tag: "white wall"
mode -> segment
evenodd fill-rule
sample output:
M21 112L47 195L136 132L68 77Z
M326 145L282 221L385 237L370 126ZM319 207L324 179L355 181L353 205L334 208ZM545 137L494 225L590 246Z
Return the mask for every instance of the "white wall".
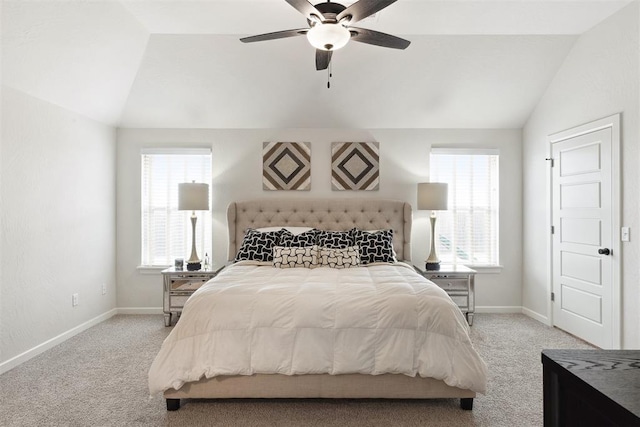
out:
M118 308L128 308L134 312L149 310L153 311L162 306L162 281L159 273L145 274L137 270L140 260L140 151L142 147L172 146L211 147L213 154L212 210L214 246L212 252L214 261L223 263L227 258L227 238L226 207L233 200L274 197L367 197L406 200L415 206L416 183L428 180L428 160L431 146L489 147L499 149L501 154L500 201L502 214L500 220L501 263L504 267L500 274L484 274L476 280L477 305L503 308L507 310L520 310L521 299L521 130L383 130L295 129L219 130L118 129L117 172L117 255ZM311 192L268 192L262 190L262 141L311 141L312 159ZM375 192L340 192L331 190L330 177L330 149L332 141L378 141L380 145L380 190ZM427 257L429 225L428 212L415 211L412 244L413 259L421 264Z
M0 212L1 224L0 244L2 256L0 260L0 373L38 352L42 345L114 309L116 300L115 271L115 135L114 129L7 87L2 87L2 124ZM72 293L79 293L79 306L72 307ZM107 284L107 295L101 295L102 284Z
M547 135L620 112L622 113L622 224L632 228L632 241L622 245L623 348L640 348L640 288L638 284L640 236L638 177L640 123L639 119L640 67L639 19L640 15L638 2L634 2L580 37L535 109L523 130L524 247L523 252L523 305L540 319L548 319L548 281L549 257L547 253L549 198L546 158L549 150Z

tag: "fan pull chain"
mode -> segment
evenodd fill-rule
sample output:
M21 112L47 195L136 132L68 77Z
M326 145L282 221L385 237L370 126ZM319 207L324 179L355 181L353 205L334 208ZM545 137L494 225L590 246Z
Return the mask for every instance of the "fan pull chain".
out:
M327 84L327 88L330 89L330 79L332 76L332 66L331 62L330 62L327 69L328 73Z

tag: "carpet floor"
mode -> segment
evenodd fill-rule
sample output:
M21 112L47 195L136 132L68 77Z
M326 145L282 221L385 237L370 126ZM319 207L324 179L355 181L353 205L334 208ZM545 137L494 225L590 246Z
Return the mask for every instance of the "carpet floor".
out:
M162 315L118 315L74 337L0 376L0 426L316 426L542 426L542 366L540 360L540 351L549 348L593 348L587 344L567 334L519 314L475 314L471 340L489 367L488 393L475 399L473 411L460 410L458 399L417 400L345 399L333 400L307 399L186 400L179 411L167 413L162 396L149 397L147 386L147 371L162 342L172 328L164 328Z

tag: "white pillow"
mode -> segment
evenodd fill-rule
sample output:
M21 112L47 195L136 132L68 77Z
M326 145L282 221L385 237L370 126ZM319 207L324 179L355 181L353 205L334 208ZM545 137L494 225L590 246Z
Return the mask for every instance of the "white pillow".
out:
M266 227L258 228L257 231L264 232L269 232L278 231L282 229L285 229L295 235L301 234L305 232L314 229L311 227L300 227L280 226L275 226L271 227Z
M314 268L318 266L318 246L296 247L289 247L273 246L273 266L277 268Z
M360 265L360 252L358 246L351 246L353 247L339 248L333 248L319 247L318 252L318 259L320 266L326 266L340 269L345 268L356 267Z

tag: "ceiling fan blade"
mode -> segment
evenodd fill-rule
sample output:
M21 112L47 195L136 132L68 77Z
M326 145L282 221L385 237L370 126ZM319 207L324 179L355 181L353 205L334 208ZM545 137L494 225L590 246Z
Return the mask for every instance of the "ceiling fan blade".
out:
M351 32L351 40L363 43L384 47L398 49L405 49L410 45L410 41L388 34L368 29L349 27L349 31Z
M317 8L307 0L284 0L288 3L301 13L308 19L314 21L318 20L322 23L323 15ZM316 17L314 20L314 16Z
M303 29L299 29L287 30L269 33L258 35L241 38L240 41L246 43L264 41L285 38L297 36L304 35L308 32L308 27Z
M347 8L337 15L336 19L339 23L345 18L351 16L349 22L354 23L374 14L375 13L383 9L398 0L360 0Z
M318 70L322 70L327 69L331 60L332 55L332 51L327 51L319 49L316 49L316 69Z

